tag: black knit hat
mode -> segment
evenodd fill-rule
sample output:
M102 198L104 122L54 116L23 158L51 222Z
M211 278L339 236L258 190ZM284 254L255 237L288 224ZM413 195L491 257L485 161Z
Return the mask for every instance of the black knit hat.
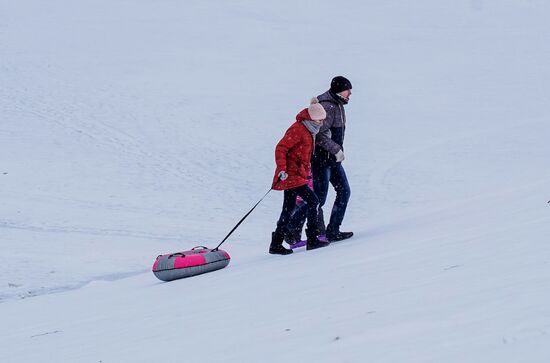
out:
M330 89L333 93L339 93L343 91L352 89L352 85L350 81L346 78L342 76L337 76L332 79Z

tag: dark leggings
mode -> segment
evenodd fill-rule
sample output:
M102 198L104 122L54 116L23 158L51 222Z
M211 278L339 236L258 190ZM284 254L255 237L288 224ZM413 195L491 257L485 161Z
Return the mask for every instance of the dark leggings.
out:
M277 229L278 231L286 234L290 232L288 226L291 215L296 206L296 197L300 196L306 205L307 211L307 228L313 231L318 231L317 222L317 216L319 203L319 199L316 195L306 184L295 188L284 190L284 198L282 210L280 217L277 223Z
M345 171L341 163L336 163L329 165L319 165L312 162L313 184L315 193L319 199L319 207L318 224L319 228L323 229L324 224L322 207L324 206L328 195L329 183L332 184L336 192L336 196L332 210L327 230L334 232L339 231L341 225L345 214L348 202L350 198L351 192ZM301 232L305 218L305 210L303 205L299 205L293 212L288 226L289 230ZM325 233L321 230L320 232Z

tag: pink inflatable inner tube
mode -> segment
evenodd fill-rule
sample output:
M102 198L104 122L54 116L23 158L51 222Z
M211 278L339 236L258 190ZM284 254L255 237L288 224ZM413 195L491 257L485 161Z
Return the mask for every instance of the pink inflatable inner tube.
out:
M225 267L229 264L230 258L229 254L223 250L209 249L200 245L191 250L169 254L159 255L156 260L152 268L153 272L157 278L163 281L171 281L177 279L189 277L221 269Z

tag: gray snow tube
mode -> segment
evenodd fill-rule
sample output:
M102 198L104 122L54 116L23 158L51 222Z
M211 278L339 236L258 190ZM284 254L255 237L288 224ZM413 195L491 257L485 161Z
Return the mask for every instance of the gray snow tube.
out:
M170 254L159 255L154 264L152 270L156 277L163 281L170 281L193 276L221 269L225 267L229 264L230 258L229 254L223 250L214 250L201 246L193 248L191 251L186 251Z

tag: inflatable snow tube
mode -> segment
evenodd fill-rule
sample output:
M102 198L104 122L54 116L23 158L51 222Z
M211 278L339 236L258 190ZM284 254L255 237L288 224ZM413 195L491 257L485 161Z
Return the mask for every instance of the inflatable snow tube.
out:
M213 250L199 245L191 250L169 254L159 255L156 260L152 268L153 272L157 278L163 281L170 281L193 276L221 269L225 267L229 264L230 258L229 254L225 251L221 250Z

